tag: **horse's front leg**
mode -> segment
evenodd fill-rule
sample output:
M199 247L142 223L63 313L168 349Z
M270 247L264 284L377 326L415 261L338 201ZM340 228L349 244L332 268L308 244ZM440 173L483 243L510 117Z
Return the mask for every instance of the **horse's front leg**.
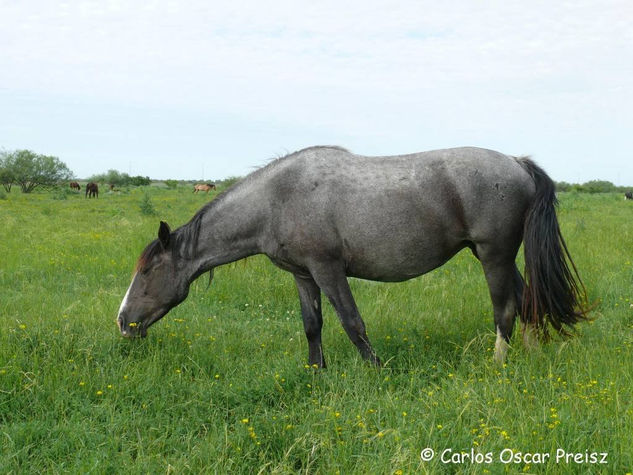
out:
M380 361L372 347L367 336L364 323L361 317L355 302L345 274L342 266L337 261L332 263L314 264L310 266L310 271L315 281L332 304L348 336L358 349L364 359L368 360L377 366L381 365Z
M321 335L323 322L321 304L321 291L313 279L301 277L295 274L295 280L298 290L304 327L308 343L309 355L309 364L322 368L326 367L322 346L322 339Z

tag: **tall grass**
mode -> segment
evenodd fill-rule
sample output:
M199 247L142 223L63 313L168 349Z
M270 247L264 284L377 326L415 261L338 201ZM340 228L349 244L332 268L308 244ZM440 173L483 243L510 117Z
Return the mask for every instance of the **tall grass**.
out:
M194 283L187 300L150 329L146 340L126 340L119 336L114 320L138 254L156 234L159 218L176 227L186 222L210 196L193 195L188 188L164 189L149 188L102 194L96 201L72 194L58 201L52 193L8 194L0 208L0 472L122 472L425 473L625 473L633 469L633 263L633 206L616 195L563 194L559 214L564 235L596 308L593 322L579 326L578 336L529 350L522 347L517 330L506 365L500 367L493 362L494 339L491 305L480 265L465 251L434 272L403 284L381 284L356 280L350 282L373 343L387 367L377 371L360 360L328 304L324 306L324 343L329 369L317 372L305 366L307 350L293 279L260 256L219 268L209 289L205 278ZM588 458L592 452L607 453L608 465L555 460L558 448ZM498 456L503 452L551 454L542 462L521 456L518 463L502 463ZM494 454L492 463L475 463L459 453ZM146 216L137 206L146 193L158 215ZM436 457L424 463L419 456L422 449L433 448ZM441 461L442 451L448 451L462 463Z

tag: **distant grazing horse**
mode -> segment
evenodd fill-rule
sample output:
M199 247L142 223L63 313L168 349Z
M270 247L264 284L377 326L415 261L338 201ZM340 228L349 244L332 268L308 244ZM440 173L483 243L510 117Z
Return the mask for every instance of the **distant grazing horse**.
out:
M625 193L625 200L633 200L633 192L630 191Z
M70 182L70 187L73 191L74 190L80 191L81 188L78 182Z
M207 183L209 184L198 184L194 185L194 189L193 193L196 193L200 191L204 191L207 193L211 190L216 190L216 186L212 183Z
M95 182L91 182L86 185L86 197L93 197L98 198L98 186Z
M328 296L346 332L364 359L379 364L347 281L348 276L377 281L392 282L408 280L441 266L463 248L469 248L481 263L492 299L496 332L495 359L503 362L517 314L530 334L535 332L547 338L549 325L559 332L567 335L567 328L586 318L586 293L562 237L555 211L555 185L546 173L528 157L518 158L479 148L459 148L388 157L364 157L337 147L312 147L283 157L254 172L201 208L188 223L172 232L167 224L161 221L157 237L141 254L131 283L119 308L117 323L123 336L146 336L148 328L187 297L190 285L196 278L218 266L255 254L266 254L276 266L293 274L298 291L311 365L325 366L321 339L322 319L321 292ZM523 240L525 256L525 281L519 272L514 259Z

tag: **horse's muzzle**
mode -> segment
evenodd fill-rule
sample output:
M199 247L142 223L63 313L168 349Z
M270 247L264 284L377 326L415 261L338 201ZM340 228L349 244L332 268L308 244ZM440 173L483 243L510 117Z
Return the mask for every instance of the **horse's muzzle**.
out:
M121 313L117 318L116 321L122 336L129 338L142 337L146 337L147 333L147 330L142 323L134 322L126 322L124 317Z

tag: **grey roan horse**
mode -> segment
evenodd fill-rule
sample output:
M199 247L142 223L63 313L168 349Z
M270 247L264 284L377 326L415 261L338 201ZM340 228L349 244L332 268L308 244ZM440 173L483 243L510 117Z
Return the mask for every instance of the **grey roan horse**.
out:
M381 364L369 341L346 276L386 282L404 281L438 268L464 247L469 247L482 264L492 300L497 341L495 355L499 361L504 358L517 314L525 326L546 337L549 324L561 333L586 316L584 288L561 235L555 211L556 199L552 179L528 158L517 158L479 148L459 148L388 157L363 157L337 147L312 147L283 157L254 172L200 209L188 223L172 232L167 224L161 221L157 239L148 245L139 259L133 279L119 309L117 323L123 336L145 336L149 327L187 297L190 284L199 276L221 265L255 254L266 254L276 266L292 273L297 286L311 365L325 366L321 337L322 322L321 291L328 297L348 335L365 359ZM522 240L525 253L525 282L514 263Z

